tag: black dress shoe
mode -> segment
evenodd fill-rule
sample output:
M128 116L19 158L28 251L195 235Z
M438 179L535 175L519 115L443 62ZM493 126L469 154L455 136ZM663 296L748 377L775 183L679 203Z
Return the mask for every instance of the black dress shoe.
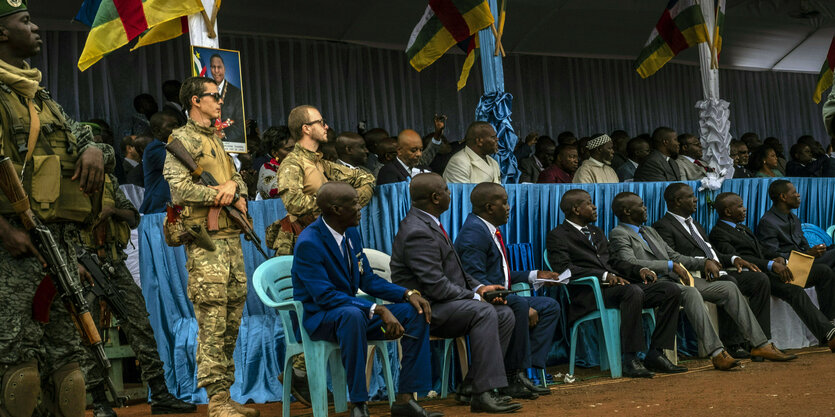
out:
M473 395L470 407L471 412L476 413L480 412L493 413L511 413L522 408L521 404L513 402L503 403L498 402L494 395L493 395L488 391Z
M530 399L532 400L538 398L538 394L535 393L526 388L519 379L518 375L507 375L508 386L500 389L501 394L517 399Z
M351 409L350 413L350 417L370 417L368 408L366 402L360 403L352 403L353 407Z
M423 408L413 399L409 399L408 403L396 403L391 406L391 417L443 417L443 413L437 412L430 412Z
M653 372L660 373L679 373L686 372L688 369L684 367L673 364L667 357L662 354L656 354L658 355L648 356L644 362L645 368Z
M152 394L151 409L151 414L157 415L160 414L175 414L192 413L196 412L196 405L179 400L167 391L155 394Z
M751 358L749 351L743 347L739 345L729 346L726 350L734 359L747 359Z
M472 384L468 381L463 381L456 391L455 399L458 402L466 404L470 404L472 395Z
M520 371L517 375L519 380L523 386L532 392L539 395L547 395L551 394L551 390L546 387L544 387L533 384L533 382L528 379L524 372Z
M654 373L646 369L642 363L636 358L626 361L624 361L622 371L623 375L627 377L634 378L652 378L654 375Z

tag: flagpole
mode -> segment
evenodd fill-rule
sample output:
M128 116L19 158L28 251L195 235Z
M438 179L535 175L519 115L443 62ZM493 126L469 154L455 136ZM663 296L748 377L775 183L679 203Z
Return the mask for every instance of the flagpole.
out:
M712 39L711 35L716 33L717 16L716 3L712 0L702 0L698 2L704 17L709 42L699 44L700 68L704 99L695 104L699 112L699 136L703 146L703 160L709 164L720 176L715 178L709 174L708 178L702 180L703 187L714 190L720 188L723 178L733 178L733 162L729 155L730 151L729 147L731 138L729 117L730 111L730 103L720 98L718 62L717 57L718 37Z
M493 31L493 25L479 31L480 53L480 60L484 92L475 111L475 120L488 121L496 129L499 147L497 154L493 156L500 164L503 183L515 183L519 173L516 159L513 152L518 139L510 120L513 96L505 92L504 78L501 55L495 57L496 41ZM499 14L499 9L496 0L487 0L495 21Z
M199 46L211 48L219 48L219 34L217 28L217 9L221 0L192 0L203 4L204 12L193 14L188 17L190 44L194 46ZM209 13L210 10L212 15L209 19L205 19L203 15ZM206 21L213 23L211 31Z

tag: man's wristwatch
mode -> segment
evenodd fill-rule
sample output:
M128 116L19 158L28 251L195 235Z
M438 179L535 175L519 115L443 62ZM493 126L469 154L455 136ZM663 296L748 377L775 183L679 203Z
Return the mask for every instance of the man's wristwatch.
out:
M418 294L416 295L421 296L421 294L418 290L414 289L407 290L404 296L404 299L408 302L413 294Z

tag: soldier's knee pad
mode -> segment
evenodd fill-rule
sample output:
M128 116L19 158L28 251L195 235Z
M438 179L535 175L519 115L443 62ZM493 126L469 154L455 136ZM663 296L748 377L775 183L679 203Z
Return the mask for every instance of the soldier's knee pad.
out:
M35 409L38 396L40 392L40 377L35 360L14 366L7 369L0 381L0 416L5 417L30 417Z
M60 417L83 417L85 413L86 401L86 394L84 378L78 363L72 362L61 367L52 374L52 378L54 385L54 412Z

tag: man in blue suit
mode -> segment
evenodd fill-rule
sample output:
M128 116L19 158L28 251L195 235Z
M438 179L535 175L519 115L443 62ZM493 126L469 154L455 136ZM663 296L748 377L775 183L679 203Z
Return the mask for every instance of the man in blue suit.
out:
M339 344L348 380L349 400L353 405L350 416L368 416L365 366L367 340L396 339L405 336L401 341L403 352L399 389L396 403L391 406L391 416L427 416L438 417L444 414L428 412L412 399L412 392L431 390L429 374L431 363L428 337L431 314L430 304L417 292L391 283L374 274L362 249L361 237L355 227L360 222L360 207L355 189L346 183L330 182L320 188L317 195L317 204L323 214L301 233L295 246L292 273L294 299L302 303L304 311L302 324L313 340L326 340ZM373 297L395 303L384 306L355 296L359 288Z
M505 243L498 227L507 223L510 208L507 195L502 185L484 182L477 185L470 194L472 212L467 218L454 243L465 271L484 285L501 285L508 289L513 283L533 283L537 277L557 280L558 274L548 271L511 271ZM544 369L560 317L560 307L556 300L548 297L524 297L511 293L506 300L515 317L515 324L509 346L504 358L508 384L503 393L512 397L533 399L550 393L549 389L534 385L525 375L524 370L531 367Z

